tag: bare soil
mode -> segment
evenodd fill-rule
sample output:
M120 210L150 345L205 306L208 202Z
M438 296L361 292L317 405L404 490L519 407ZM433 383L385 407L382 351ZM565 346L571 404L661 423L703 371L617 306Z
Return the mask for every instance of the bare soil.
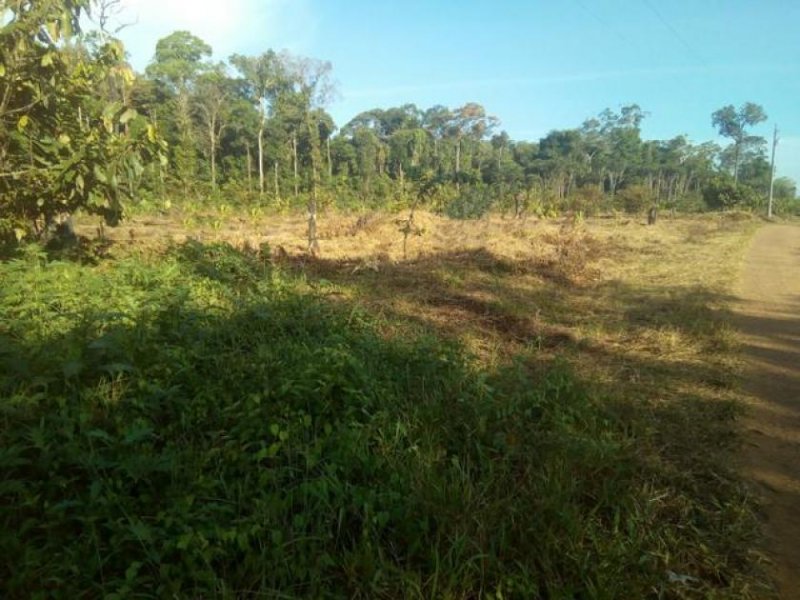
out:
M750 408L745 424L747 445L744 454L744 471L763 498L765 529L764 551L771 560L773 573L781 599L800 599L800 227L789 225L770 225L761 229L754 238L746 259L738 288L739 303L737 312L746 360L746 386L750 396Z

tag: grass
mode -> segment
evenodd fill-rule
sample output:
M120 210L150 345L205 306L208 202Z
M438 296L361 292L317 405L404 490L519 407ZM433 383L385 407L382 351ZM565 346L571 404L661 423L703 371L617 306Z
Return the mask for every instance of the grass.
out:
M356 228L355 217L328 218L323 230L323 259L302 257L302 219L231 215L194 219L192 235L217 242L187 241L180 214L160 218L98 246L90 264L53 260L35 249L0 267L0 464L6 476L0 487L0 589L5 597L120 597L607 598L762 598L767 594L752 547L757 531L752 502L729 465L736 446L736 347L727 321L726 295L753 223L720 218L666 221L651 229L626 220L567 223L502 221L456 222L421 213L415 220L425 231L409 243L409 260L401 261L402 238L392 217L380 215ZM206 231L197 222L221 223Z

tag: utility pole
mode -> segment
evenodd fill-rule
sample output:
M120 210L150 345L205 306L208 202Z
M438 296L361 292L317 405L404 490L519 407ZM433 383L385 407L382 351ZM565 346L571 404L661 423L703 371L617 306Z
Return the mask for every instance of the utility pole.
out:
M768 218L772 218L773 214L773 197L775 173L775 159L776 149L778 142L778 130L777 125L775 125L773 139L772 150L770 180L768 208Z

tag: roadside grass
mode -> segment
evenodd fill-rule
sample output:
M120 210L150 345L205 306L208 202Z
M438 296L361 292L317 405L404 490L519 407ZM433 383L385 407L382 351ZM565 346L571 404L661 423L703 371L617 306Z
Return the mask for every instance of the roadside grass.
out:
M347 216L328 219L321 260L302 256L302 221L295 216L243 226L235 215L214 231L194 229L195 242L171 219L96 249L95 265L53 261L33 248L22 258L0 265L0 443L5 480L0 485L1 585L8 597L95 596L458 598L764 598L767 592L753 547L757 529L753 502L733 471L738 403L735 343L728 322L726 295L754 223L723 218L673 220L648 228L629 220L574 222L447 221L421 213L422 235L410 241L410 259L401 261L402 239L391 216L377 215L366 229Z

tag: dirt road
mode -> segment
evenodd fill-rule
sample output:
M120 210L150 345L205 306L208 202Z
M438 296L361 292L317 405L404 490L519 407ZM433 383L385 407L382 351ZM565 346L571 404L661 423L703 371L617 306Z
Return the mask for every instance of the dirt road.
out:
M764 227L756 234L746 260L738 286L738 323L742 334L747 365L747 390L752 396L752 406L746 421L745 472L762 494L765 512L765 551L774 562L773 571L782 599L800 599L800 226L770 225Z

